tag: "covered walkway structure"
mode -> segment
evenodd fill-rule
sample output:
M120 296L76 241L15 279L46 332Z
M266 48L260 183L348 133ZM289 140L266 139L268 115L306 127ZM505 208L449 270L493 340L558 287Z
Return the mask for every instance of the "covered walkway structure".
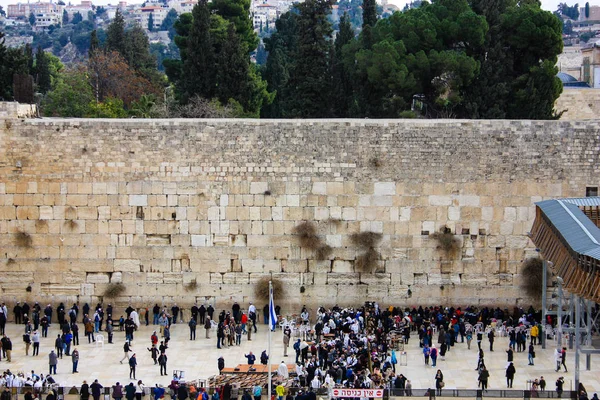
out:
M530 237L539 250L544 261L543 288L543 303L544 319L547 314L554 314L558 315L559 345L564 331L575 336L575 388L579 382L579 359L581 354L586 354L586 368L590 370L591 354L599 354L600 350L591 349L591 337L595 321L592 320L592 305L600 301L600 197L587 197L585 198L553 199L536 203L536 217L531 231ZM548 311L546 294L548 285L547 281L549 270L555 275L558 288L558 306L555 312ZM571 295L570 308L575 307L575 316L569 319L569 325L563 326L562 318L564 301L563 289Z

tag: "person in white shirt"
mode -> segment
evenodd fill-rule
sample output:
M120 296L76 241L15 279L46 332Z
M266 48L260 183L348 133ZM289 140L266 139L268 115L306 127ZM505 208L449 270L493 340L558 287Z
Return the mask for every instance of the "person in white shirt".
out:
M22 376L21 375L17 375L12 381L12 387L14 387L18 388L23 387L24 383L24 380Z
M282 378L287 379L289 378L289 375L287 366L284 361L282 361L277 370L277 375Z
M140 323L139 314L135 310L131 312L130 316L132 320L135 324L138 329L140 327Z
M315 376L311 383L311 387L314 389L319 389L321 387L321 383L318 376Z

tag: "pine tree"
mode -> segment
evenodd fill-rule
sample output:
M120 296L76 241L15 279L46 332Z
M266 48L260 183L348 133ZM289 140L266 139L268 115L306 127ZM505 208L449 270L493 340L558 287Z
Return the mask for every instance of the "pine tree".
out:
M36 54L35 61L36 82L38 87L38 89L41 93L45 93L50 90L51 86L51 82L49 64L48 58L42 48L38 47Z
M106 50L111 51L116 51L122 55L125 55L125 21L119 9L116 10L115 17L111 23L108 27L106 33L106 40L105 44Z
M214 52L210 26L210 12L207 4L207 0L200 0L194 7L192 12L193 18L193 22L187 38L187 56L183 66L183 75L180 87L181 93L185 101L195 95L210 99L214 97L215 89L214 81L215 65L215 56Z
M68 14L66 10L63 10L62 23L64 25L66 25L69 21L69 19Z
M31 12L29 16L29 19L28 19L31 26L34 26L36 21L36 20L35 16L33 12Z
M376 0L363 0L363 6L362 4L363 14L363 25L362 23L363 30L367 26L374 27L377 22L377 9Z

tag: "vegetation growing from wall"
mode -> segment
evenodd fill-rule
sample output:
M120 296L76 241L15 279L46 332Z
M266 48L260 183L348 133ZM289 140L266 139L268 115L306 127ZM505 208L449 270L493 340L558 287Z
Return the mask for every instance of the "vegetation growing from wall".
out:
M270 296L269 289L269 282L272 282L273 294L275 300L284 298L285 294L283 289L283 285L280 280L269 277L262 277L255 285L255 295L258 300L268 301Z
M115 298L123 294L126 290L126 288L124 284L120 283L111 283L106 286L106 288L102 296L110 299Z
M377 267L380 255L376 248L379 244L382 238L382 234L369 231L355 233L350 236L351 243L356 246L362 253L357 256L355 263L356 269L361 272L373 272Z
M524 261L521 270L521 286L527 295L528 296L535 299L541 299L543 286L543 262L541 258L538 257L534 258L530 258Z
M460 241L452 232L448 227L444 226L437 232L431 234L431 238L437 241L437 248L444 252L446 256L451 257L460 250Z
M305 221L293 228L293 233L298 238L298 242L301 247L314 252L318 260L323 260L328 259L333 250L317 233L317 228L315 224L308 221Z

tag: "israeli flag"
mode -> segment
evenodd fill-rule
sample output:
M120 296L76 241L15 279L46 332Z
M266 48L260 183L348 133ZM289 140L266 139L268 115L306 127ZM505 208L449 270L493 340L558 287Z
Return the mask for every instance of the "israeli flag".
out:
M273 298L273 291L272 287L270 287L270 291L269 310L269 316L270 314L269 323L270 329L274 331L277 326L278 319L276 314L275 309Z

